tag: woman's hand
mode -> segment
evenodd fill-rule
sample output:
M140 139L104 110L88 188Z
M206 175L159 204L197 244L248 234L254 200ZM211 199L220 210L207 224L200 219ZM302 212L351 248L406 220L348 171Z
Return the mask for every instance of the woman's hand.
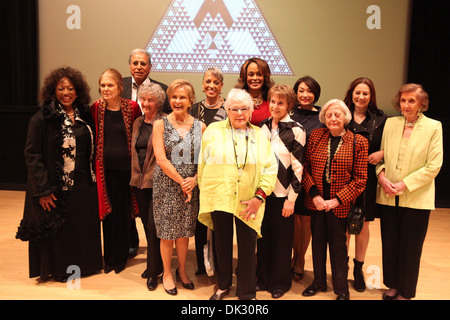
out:
M326 202L325 201L322 196L318 195L312 199L315 206L318 211L328 210L328 206Z
M187 177L189 178L185 178L181 184L181 187L184 193L185 192L192 191L192 190L196 185L197 184L196 179L195 177Z
M56 207L55 203L52 201L56 201L57 199L54 195L53 193L48 196L44 196L40 197L39 202L39 203L45 211L51 211L51 209Z
M373 165L377 165L384 157L384 151L382 150L380 151L374 152L369 155L368 158L368 162Z
M389 179L385 177L385 172L383 171L382 170L378 176L378 181L383 189L383 190L388 196L392 195L396 195L398 192L398 191L395 186Z
M258 210L262 202L263 201L255 197L253 199L245 201L241 201L241 204L247 205L247 208L244 210L238 215L243 216L243 219L247 221L251 218L255 220Z
M187 198L185 202L190 202L190 201L192 197L192 191L197 184L196 178L194 177L189 177L184 179L183 180L181 184L180 183L184 196L187 197Z
M332 209L337 207L338 205L339 207L339 200L338 202L337 198L334 198L330 200L325 200L325 202L327 206L326 212L328 212Z
M286 218L290 217L294 212L295 202L291 201L287 199L286 199L283 206L282 212L282 216Z

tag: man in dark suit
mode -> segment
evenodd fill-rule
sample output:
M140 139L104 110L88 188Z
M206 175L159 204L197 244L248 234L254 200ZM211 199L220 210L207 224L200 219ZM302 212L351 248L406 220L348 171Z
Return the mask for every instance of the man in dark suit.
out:
M123 90L121 96L124 98L132 100L137 102L138 96L138 91L141 85L152 82L160 85L163 90L166 91L168 86L166 84L162 83L150 78L149 75L152 67L150 53L143 49L134 49L131 53L129 59L130 71L131 77L123 77ZM169 104L167 97L163 106L163 112L168 113L172 111Z

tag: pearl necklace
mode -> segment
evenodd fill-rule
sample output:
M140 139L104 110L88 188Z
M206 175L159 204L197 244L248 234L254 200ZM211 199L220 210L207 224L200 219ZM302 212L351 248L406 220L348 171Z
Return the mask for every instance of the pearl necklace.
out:
M404 126L410 128L414 127L416 122L417 122L417 118L415 121L409 122L408 122L405 117L405 122Z

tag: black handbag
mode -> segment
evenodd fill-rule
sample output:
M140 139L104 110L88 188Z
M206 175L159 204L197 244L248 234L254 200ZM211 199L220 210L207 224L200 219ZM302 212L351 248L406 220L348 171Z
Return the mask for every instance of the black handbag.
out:
M362 229L364 224L366 211L365 206L365 191L363 191L357 198L351 208L347 218L347 224L348 234L359 235ZM355 144L356 136L355 134L353 144L353 158L354 160L355 148ZM352 179L353 177L353 168L352 169ZM352 165L353 166L353 162Z
M351 207L350 211L347 218L348 234L359 235L363 227L365 216L366 211L365 206L365 193L363 192L355 201L355 202Z

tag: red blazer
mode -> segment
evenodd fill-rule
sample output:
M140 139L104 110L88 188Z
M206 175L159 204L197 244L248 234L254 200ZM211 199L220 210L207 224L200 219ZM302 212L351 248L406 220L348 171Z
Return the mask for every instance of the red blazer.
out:
M106 105L104 102L96 102L91 107L91 111L95 126L96 132L95 145L96 149L95 158L97 185L99 205L99 215L100 221L104 219L106 215L112 212L111 205L107 191L105 178L104 157L104 120ZM134 120L142 114L140 107L136 102L122 98L121 103L121 108L124 120L125 130L127 135L129 155L131 159L131 147L132 131ZM132 213L133 217L138 216L138 207L133 190L132 193Z
M347 129L343 137L343 144L335 155L331 164L331 182L330 193L331 199L338 198L340 205L332 210L335 215L340 218L346 218L352 204L357 197L364 191L367 179L368 155L368 143L366 139L360 135L356 135L355 146L355 152L353 149L354 134ZM310 210L317 210L309 194L310 189L315 185L323 197L323 177L328 155L328 141L330 134L329 128L320 128L313 131L307 143L306 153L302 183L306 191L305 206ZM352 177L352 167L353 169L353 180Z

